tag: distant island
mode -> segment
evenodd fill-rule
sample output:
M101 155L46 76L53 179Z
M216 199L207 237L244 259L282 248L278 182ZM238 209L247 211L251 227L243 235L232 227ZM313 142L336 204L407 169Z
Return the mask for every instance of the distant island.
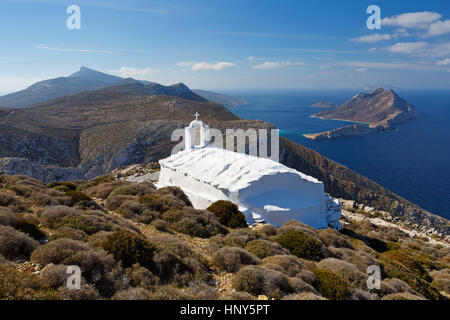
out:
M359 93L341 106L333 109L323 111L313 115L312 117L323 119L356 122L359 124L342 127L334 130L312 134L304 134L305 137L311 139L331 139L357 135L358 136L364 135L375 132L394 130L396 125L417 118L417 113L411 104L397 95L393 90L386 90L382 88L378 88L369 93Z
M335 104L331 102L319 102L315 104L314 103L313 107L320 108L330 109L331 108L335 108L339 107Z

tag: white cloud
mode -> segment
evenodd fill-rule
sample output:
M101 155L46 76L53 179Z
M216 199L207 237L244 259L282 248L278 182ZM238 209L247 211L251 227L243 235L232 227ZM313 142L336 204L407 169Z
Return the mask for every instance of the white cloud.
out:
M185 68L190 67L196 62L190 61L180 61L182 62L178 62L176 65L180 67L184 67Z
M354 42L365 43L372 43L387 40L389 40L393 38L393 35L387 34L374 34L372 35L363 36L359 37L350 39L350 41Z
M236 66L235 65L234 63L226 62L220 62L213 64L205 62L197 62L199 63L194 63L191 68L192 71L207 70L212 70L217 71L232 67Z
M256 58L254 56L250 56L248 57L247 58L248 61L252 61Z
M436 64L440 66L445 66L450 65L450 58L448 58L437 62Z
M236 64L229 62L219 62L214 64L205 62L186 61L182 61L175 64L178 66L183 68L181 72L185 72L189 69L193 71L206 70L212 70L217 71L236 66L234 65Z
M328 65L323 65L319 67L321 70L327 69L331 67Z
M363 72L367 71L367 68L358 68L354 70L357 72Z
M284 62L273 62L267 61L263 63L258 65L253 66L253 69L271 69L285 67L293 66L297 66L304 65L304 63L300 62L282 61Z
M450 20L447 20L443 21L437 21L431 24L428 28L428 30L426 34L424 35L427 37L437 36L445 34L450 33Z
M111 72L126 78L129 77L145 76L157 73L157 71L149 68L139 69L124 66L117 70L112 70Z
M434 58L445 57L450 55L450 42L439 43L435 44L429 44L425 42L409 42L405 43L398 43L385 49L394 53L407 54L412 56Z
M429 24L441 19L442 15L435 12L431 12L426 11L422 12L407 13L396 15L392 17L384 18L382 21L382 25L387 26L394 26L406 28L426 28Z
M349 67L358 68L370 68L374 69L393 70L397 69L414 70L440 70L436 67L434 67L425 65L421 65L409 63L399 63L379 62L375 62L355 61L351 61L349 62L345 62L340 65Z
M388 48L389 51L396 53L412 54L415 53L424 48L428 45L426 42L405 42L401 43L398 43Z
M88 49L66 48L52 47L51 47L44 45L36 45L35 47L39 49L51 51L64 52L69 52L88 53L92 53L111 54L115 54L113 53L115 52L102 50Z

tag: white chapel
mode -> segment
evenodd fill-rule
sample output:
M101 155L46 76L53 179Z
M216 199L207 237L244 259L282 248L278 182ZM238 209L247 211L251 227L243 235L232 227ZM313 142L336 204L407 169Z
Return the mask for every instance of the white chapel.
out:
M332 198L324 192L324 184L318 180L272 160L234 152L209 145L210 139L208 126L198 119L198 112L196 118L185 130L185 146L184 150L159 161L161 168L158 184L158 188L173 186L180 187L187 195L195 208L204 210L217 200L227 200L235 203L244 214L248 223L253 224L258 221L263 221L278 227L291 220L297 220L316 229L331 228L340 229L341 206L338 200Z

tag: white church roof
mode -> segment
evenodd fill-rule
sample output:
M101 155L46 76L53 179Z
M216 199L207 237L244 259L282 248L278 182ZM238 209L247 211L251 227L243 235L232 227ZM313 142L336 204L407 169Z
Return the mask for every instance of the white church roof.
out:
M283 173L289 173L298 175L300 179L313 183L323 184L318 180L281 164L268 159L260 158L213 147L208 147L204 148L199 148L189 151L183 151L159 161L162 166L191 177L195 179L211 185L219 189L227 189L233 192L249 187L250 183L258 180L262 177Z

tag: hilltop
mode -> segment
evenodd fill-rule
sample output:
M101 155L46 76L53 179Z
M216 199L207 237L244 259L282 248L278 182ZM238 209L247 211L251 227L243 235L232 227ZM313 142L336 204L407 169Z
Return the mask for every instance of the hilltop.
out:
M315 230L298 222L290 221L278 229L269 225L258 225L251 228L234 222L242 220L243 216L231 202L217 202L206 210L195 210L182 190L172 187L157 190L150 181L135 183L126 181L131 168L124 168L115 174L99 177L93 180L46 184L25 176L0 176L0 299L58 299L89 300L93 299L136 300L220 299L349 300L446 300L450 293L448 271L450 267L448 244L395 222L389 212L382 212L351 201L344 202L343 231ZM73 290L67 288L67 268L70 264L80 266L82 273L81 289ZM367 268L374 265L381 268L381 288L369 290ZM156 163L133 169L144 175L159 171Z

